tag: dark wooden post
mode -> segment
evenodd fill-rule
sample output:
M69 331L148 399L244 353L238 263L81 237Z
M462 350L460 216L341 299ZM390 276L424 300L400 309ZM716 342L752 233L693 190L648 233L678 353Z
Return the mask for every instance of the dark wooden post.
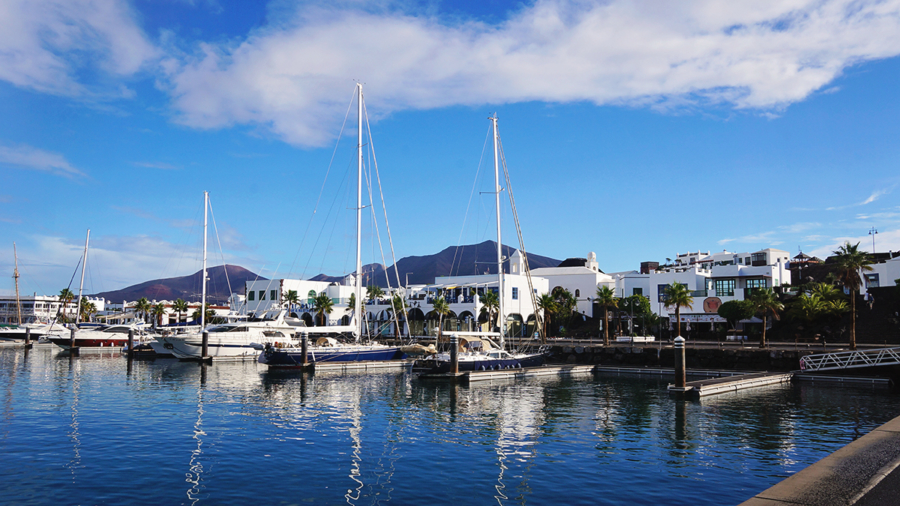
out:
M73 353L76 351L75 340L76 329L73 326L70 330L70 349Z
M459 374L458 353L458 336L455 334L451 334L450 339L450 351L451 373L455 374Z
M308 332L304 330L301 334L301 364L305 366L308 365Z
M208 357L208 344L209 332L205 330L202 333L202 348L201 359L206 360Z
M129 360L134 358L134 329L129 329L128 336L128 352L127 356Z
M685 357L685 339L679 336L674 339L675 363L675 388L685 388L686 382L686 377L685 366L686 362Z
M26 327L25 336L25 348L28 349L32 347L31 340L31 329L30 327Z

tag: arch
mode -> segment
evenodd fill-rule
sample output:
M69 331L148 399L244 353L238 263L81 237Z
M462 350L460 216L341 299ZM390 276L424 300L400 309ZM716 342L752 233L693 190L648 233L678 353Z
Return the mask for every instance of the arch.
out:
M465 331L470 332L476 330L477 319L472 312L468 311L463 311L458 317L458 323L460 331Z
M304 312L301 317L307 327L311 327L315 326L314 318L312 316L309 312Z
M536 317L534 313L528 316L525 324L524 335L526 337L534 336L540 329L536 329Z
M317 297L317 292L314 290L309 290L308 295L307 293L308 304L312 306L315 302L315 298Z
M580 289L576 289L575 292L575 296L576 298L580 297Z
M524 330L523 319L521 315L516 313L512 313L507 316L506 321L507 335L515 337L521 336Z
M342 325L350 325L350 315L344 315L340 320L339 324Z
M425 326L426 320L425 315L421 309L416 307L409 310L408 313L408 323L410 335L425 335Z

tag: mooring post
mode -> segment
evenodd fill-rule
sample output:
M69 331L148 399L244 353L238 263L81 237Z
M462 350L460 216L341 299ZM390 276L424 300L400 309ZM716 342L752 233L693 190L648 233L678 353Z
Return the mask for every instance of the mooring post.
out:
M25 348L28 349L32 347L31 340L31 329L30 327L26 327L25 338Z
M301 331L301 364L305 366L308 365L308 331Z
M134 355L134 329L129 329L128 336L128 352L127 356L129 360L133 359Z
M74 327L70 328L70 353L74 355L78 351L75 344L75 338L76 330Z
M675 363L675 388L685 388L686 384L686 377L685 366L686 362L685 357L685 339L679 336L674 339Z
M208 357L208 344L209 332L205 330L202 333L202 346L201 359L205 361Z
M450 349L451 373L455 374L459 374L458 353L458 336L455 334L451 334L450 339Z

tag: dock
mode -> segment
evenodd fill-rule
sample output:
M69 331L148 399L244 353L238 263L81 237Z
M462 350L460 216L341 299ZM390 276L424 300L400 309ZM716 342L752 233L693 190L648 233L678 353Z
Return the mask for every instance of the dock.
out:
M455 374L451 373L425 374L418 375L419 379L458 382L471 384L473 383L499 381L508 381L541 377L568 377L582 375L592 375L597 367L590 365L545 365L543 366L529 367L518 369L510 369L491 371L468 371Z
M767 372L747 374L686 382L684 390L676 389L673 385L669 385L669 390L673 392L682 392L693 397L702 397L729 392L733 392L753 388L786 383L790 383L794 375L794 372L777 372L773 373Z

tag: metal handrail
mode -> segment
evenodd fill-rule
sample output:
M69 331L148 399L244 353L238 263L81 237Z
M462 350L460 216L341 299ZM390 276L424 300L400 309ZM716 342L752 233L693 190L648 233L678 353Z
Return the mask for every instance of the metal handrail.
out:
M886 348L875 350L842 352L808 355L800 359L800 366L802 371L817 371L846 369L900 364L900 348Z

